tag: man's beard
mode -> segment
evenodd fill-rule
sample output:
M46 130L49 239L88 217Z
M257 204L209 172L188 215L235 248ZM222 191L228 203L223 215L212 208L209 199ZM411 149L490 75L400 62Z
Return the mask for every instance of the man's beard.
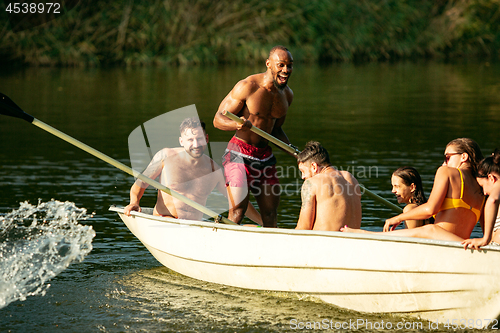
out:
M277 79L279 76L277 72L275 72L271 71L273 76L273 83L276 88L280 90L283 90L287 85L288 80L289 76L288 77L286 81L282 84L278 83Z
M274 85L277 89L282 90L287 86L287 82L284 82L286 83L280 85L274 78L273 81Z
M193 148L192 148L186 151L191 157L195 158L199 158L203 156L204 155L205 147L200 147L195 149Z

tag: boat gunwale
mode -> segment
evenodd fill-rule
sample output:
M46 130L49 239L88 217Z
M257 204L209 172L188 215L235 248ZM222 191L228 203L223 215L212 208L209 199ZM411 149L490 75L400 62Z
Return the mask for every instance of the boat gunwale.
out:
M405 243L410 243L457 248L463 248L463 245L457 241L447 241L418 238L404 237L398 237L386 235L379 235L352 233L345 233L338 231L323 231L301 230L281 228L263 228L249 227L238 225L235 226L226 224L191 220L186 220L157 216L136 211L132 211L131 215L159 222L189 226L204 228L218 229L244 232L268 234L277 234L297 236L314 236L323 237L344 238L370 240L386 242ZM481 248L478 252L496 251L500 252L500 246L494 245L488 245ZM123 214L124 207L120 207L112 205L108 210ZM469 251L475 251L470 248Z

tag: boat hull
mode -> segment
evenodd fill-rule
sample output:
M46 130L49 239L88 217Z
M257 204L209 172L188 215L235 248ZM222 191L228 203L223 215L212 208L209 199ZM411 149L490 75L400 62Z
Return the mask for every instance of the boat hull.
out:
M249 289L291 292L310 295L332 304L357 311L375 313L397 313L406 314L441 323L464 320L474 320L476 327L480 320L485 324L499 316L500 310L500 248L490 246L481 251L464 250L459 243L373 235L347 234L336 232L322 232L230 226L212 223L171 219L133 212L132 216L125 216L120 208L112 207L120 216L129 229L148 249L159 262L178 273L200 280Z

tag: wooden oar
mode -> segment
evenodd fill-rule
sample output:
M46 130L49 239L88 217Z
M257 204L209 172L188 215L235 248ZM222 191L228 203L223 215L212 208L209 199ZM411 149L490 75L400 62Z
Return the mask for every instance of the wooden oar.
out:
M281 148L294 155L297 155L301 152L296 148L291 146L269 134L254 126L249 129L253 132L261 136ZM359 184L364 194L366 194L373 199L385 205L395 211L399 213L403 212L402 208L398 206L378 195L374 193L365 187L361 184ZM238 117L234 114L225 110L221 113L230 119L241 124L245 121Z
M294 155L297 155L301 152L297 148L287 144L273 136L262 130L254 126L253 126L249 129L253 132L261 136L274 144L279 147ZM221 113L230 119L240 124L244 122L243 120L232 113L229 112L225 110Z
M152 179L135 170L83 143L52 127L26 113L9 98L0 92L0 114L14 117L22 119L50 133L75 146L106 162L127 173L137 178L183 202L203 213L213 218L217 221L221 221L228 224L237 225L235 223L200 204L190 199Z

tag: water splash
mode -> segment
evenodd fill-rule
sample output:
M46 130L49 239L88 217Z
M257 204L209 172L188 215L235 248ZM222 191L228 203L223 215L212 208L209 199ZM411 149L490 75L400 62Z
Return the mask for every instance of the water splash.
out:
M64 270L73 262L80 262L92 249L92 239L96 235L91 226L78 224L78 220L87 220L86 209L76 207L74 203L53 200L45 203L40 202L35 206L25 202L20 203L20 208L0 217L0 308L4 307L10 303L17 300L25 301L26 297L39 294L44 295L49 286L46 282Z

